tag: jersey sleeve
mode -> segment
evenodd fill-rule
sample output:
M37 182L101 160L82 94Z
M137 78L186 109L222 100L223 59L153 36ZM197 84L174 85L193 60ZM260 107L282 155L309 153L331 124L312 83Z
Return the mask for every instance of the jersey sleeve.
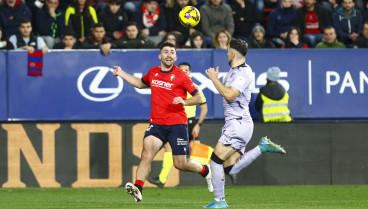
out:
M250 81L252 80L250 79L249 79L245 73L238 73L234 75L234 77L233 82L229 85L233 87L234 87L238 90L240 91L238 92L243 92L247 86L248 86Z
M141 78L142 82L148 86L150 86L149 76L149 72Z
M198 88L195 85L190 77L185 74L183 77L183 88L187 91L192 95L196 94L198 92Z

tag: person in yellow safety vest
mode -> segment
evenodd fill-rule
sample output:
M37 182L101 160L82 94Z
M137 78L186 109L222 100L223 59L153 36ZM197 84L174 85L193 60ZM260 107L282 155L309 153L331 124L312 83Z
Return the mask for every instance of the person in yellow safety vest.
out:
M196 84L197 88L201 94L203 103L199 105L201 110L200 114L199 119L195 119L196 113L196 105L192 106L185 106L185 111L187 115L188 121L188 133L190 144L190 148L192 147L193 139L198 137L200 131L200 127L204 121L207 114L208 110L206 99L203 93ZM163 187L166 182L167 177L171 168L172 168L173 164L172 150L170 144L166 143L164 146L164 158L162 164L162 168L159 176L153 177L148 177L148 181L153 184L157 185L159 187ZM191 72L191 67L189 63L183 62L177 66L184 71L190 76ZM192 97L188 92L187 97Z
M290 115L290 111L288 107L289 96L285 89L278 82L280 74L280 67L270 67L267 72L267 82L265 86L261 88L259 93L256 99L255 106L256 110L260 113L260 118L265 122L289 122L293 120Z

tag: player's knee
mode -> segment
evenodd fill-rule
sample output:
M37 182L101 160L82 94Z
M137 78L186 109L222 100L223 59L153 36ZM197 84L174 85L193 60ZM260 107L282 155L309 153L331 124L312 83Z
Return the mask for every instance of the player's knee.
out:
M143 150L142 152L141 159L143 161L152 161L153 157L154 157L152 153L151 152L147 150Z
M218 164L223 164L224 160L220 159L214 152L212 152L211 159L212 161Z
M178 161L174 161L174 167L179 170L184 171L185 171L185 162L184 162L177 160Z

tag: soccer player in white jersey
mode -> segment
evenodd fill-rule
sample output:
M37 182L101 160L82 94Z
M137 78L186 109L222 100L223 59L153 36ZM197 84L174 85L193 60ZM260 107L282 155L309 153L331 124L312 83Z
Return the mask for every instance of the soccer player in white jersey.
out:
M265 137L262 137L258 146L245 153L245 147L252 137L253 129L253 122L249 110L249 102L251 98L252 82L254 82L251 67L245 63L245 58L248 46L245 41L238 39L234 39L229 42L227 55L229 65L232 67L225 78L224 84L218 79L219 69L210 68L206 70L206 73L218 91L223 97L223 101L225 120L225 124L222 130L222 134L211 157L210 165L212 172L212 181L214 192L215 200L202 208L228 208L225 198L224 189L225 183L224 174L235 174L250 164L264 152L273 152L286 154L286 151L280 146L272 142Z

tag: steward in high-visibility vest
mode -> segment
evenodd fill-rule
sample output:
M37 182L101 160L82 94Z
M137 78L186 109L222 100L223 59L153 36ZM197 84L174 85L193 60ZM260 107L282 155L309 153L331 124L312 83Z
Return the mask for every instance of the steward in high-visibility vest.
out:
M259 112L260 116L264 122L289 122L293 120L290 115L290 111L288 107L289 95L285 90L282 85L277 82L278 81L280 69L277 67L273 67L268 70L267 75L267 84L261 88L256 100L255 105L257 111Z

